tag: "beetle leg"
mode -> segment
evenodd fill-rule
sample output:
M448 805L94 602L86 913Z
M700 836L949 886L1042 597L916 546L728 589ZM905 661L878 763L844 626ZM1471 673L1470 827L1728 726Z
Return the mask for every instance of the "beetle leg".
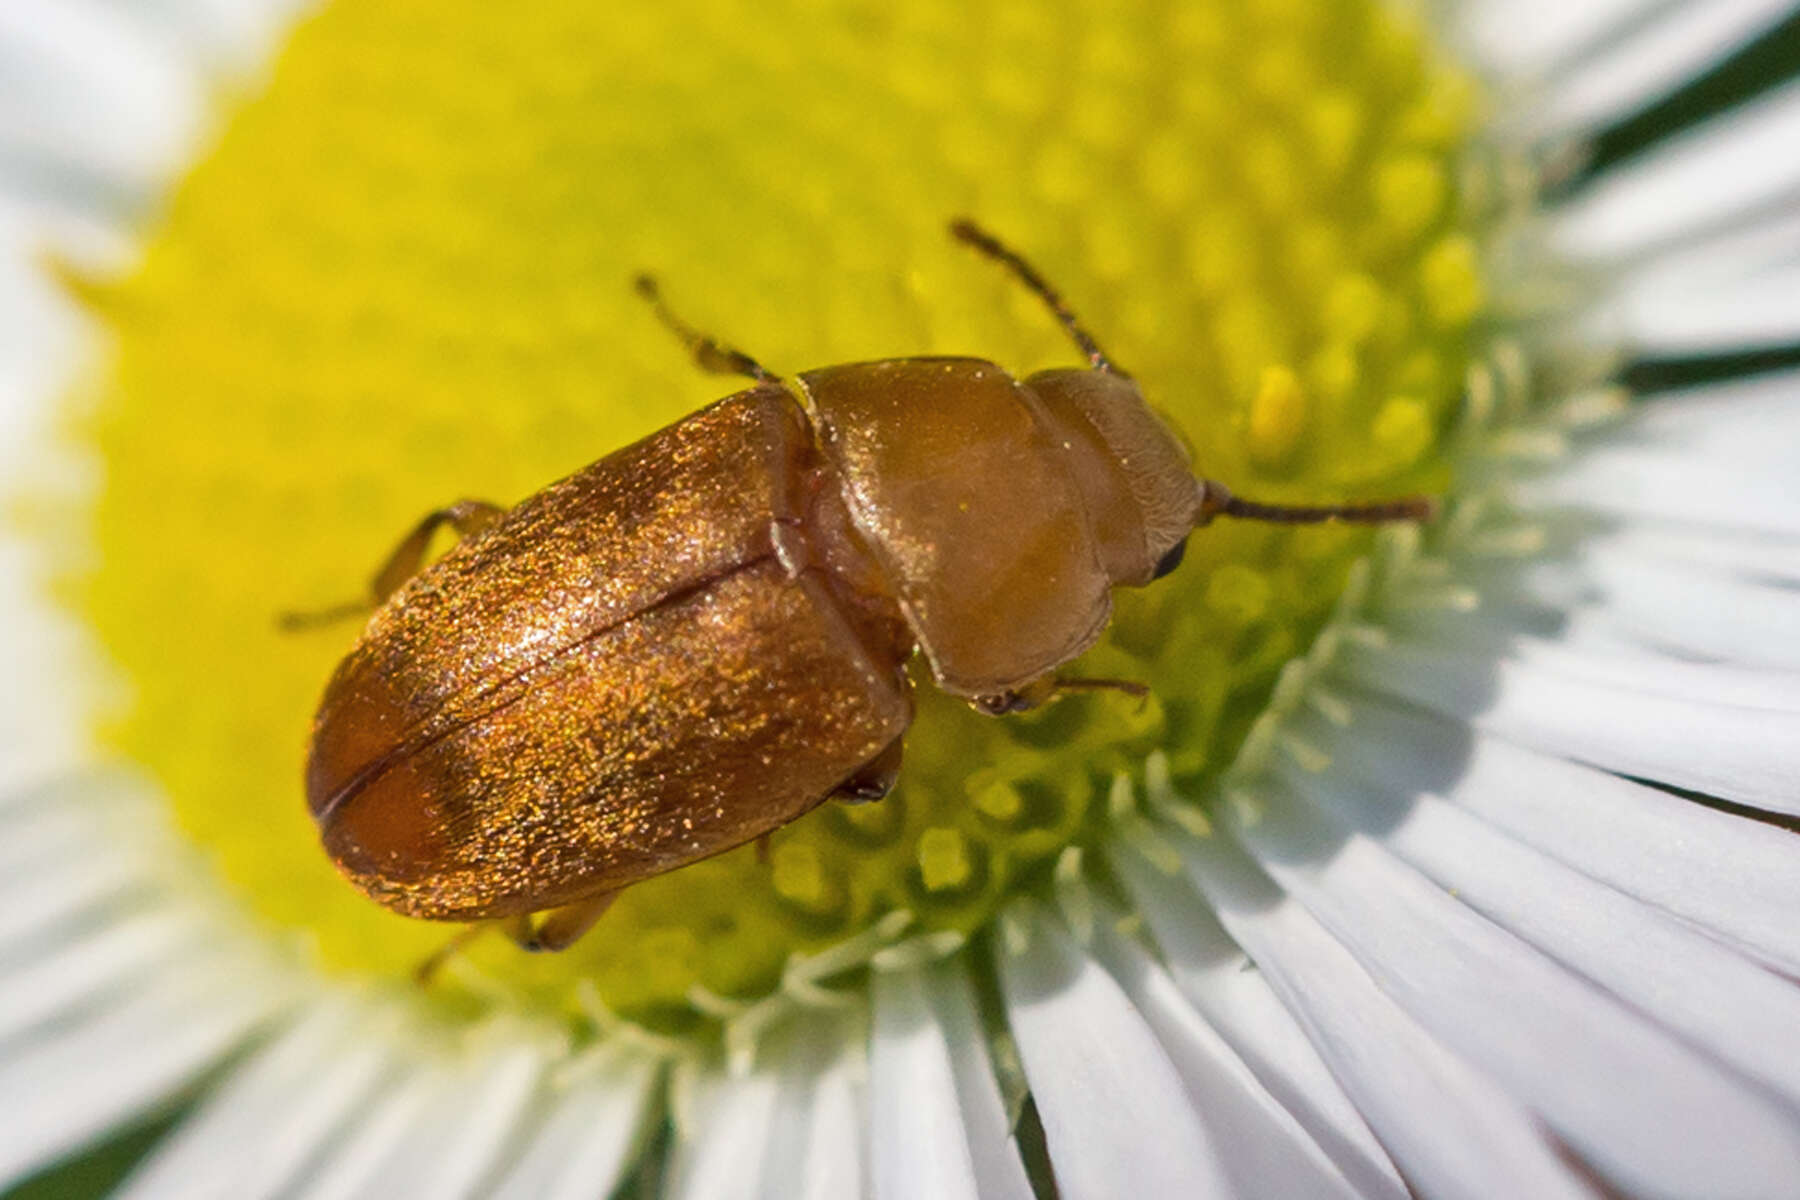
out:
M984 714L998 716L1036 708L1068 692L1110 690L1135 697L1141 701L1149 695L1149 686L1139 682L1121 679L1053 676L1045 675L1031 681L1018 688L974 698L970 703Z
M678 317L666 304L654 277L644 272L634 279L634 288L639 295L651 303L659 320L675 335L702 369L711 373L744 375L760 382L773 382L779 378L746 353L701 332Z
M414 982L422 987L429 986L446 963L489 927L490 922L479 922L468 926L458 931L441 946L416 965L413 971Z
M285 631L294 632L314 628L366 613L384 602L421 569L433 536L447 524L461 537L467 537L493 524L506 510L489 502L464 499L426 515L389 555L371 582L369 599L310 612L286 612L279 615L278 626Z
M833 789L830 797L850 803L868 803L882 799L891 792L900 774L903 748L902 739L896 738L888 746Z
M1150 696L1150 688L1142 682L1113 678L1059 677L1053 678L1053 696L1072 691L1114 691L1133 697L1142 702Z
M618 892L608 892L572 904L550 910L543 915L533 929L526 920L516 930L509 929L509 935L523 949L535 952L554 952L566 949L589 931L617 898Z
M1057 682L1053 676L1045 675L1031 680L1017 688L975 697L970 702L977 710L987 715L998 716L1032 709L1049 701L1055 695Z

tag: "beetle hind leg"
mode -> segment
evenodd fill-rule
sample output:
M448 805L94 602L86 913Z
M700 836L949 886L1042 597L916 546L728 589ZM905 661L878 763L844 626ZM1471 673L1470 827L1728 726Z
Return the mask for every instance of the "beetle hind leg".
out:
M535 923L527 916L507 925L508 936L522 949L532 952L557 952L566 949L587 933L616 900L618 892L606 892L592 898L546 911Z
M498 520L506 510L500 506L484 501L464 499L429 513L406 535L385 560L371 582L367 600L344 603L320 610L280 613L277 619L278 626L285 632L298 632L320 627L368 613L384 602L422 568L433 537L446 524L462 539L479 532Z

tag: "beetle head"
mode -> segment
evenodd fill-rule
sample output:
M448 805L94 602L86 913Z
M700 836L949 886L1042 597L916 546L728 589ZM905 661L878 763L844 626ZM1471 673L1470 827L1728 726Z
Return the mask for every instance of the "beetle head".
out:
M1186 538L1197 520L1201 495L1186 450L1168 425L1151 409L1134 380L1110 370L1054 369L1031 375L1024 384L1042 404L1068 454L1090 516L1103 565L1115 585L1141 586L1173 569Z

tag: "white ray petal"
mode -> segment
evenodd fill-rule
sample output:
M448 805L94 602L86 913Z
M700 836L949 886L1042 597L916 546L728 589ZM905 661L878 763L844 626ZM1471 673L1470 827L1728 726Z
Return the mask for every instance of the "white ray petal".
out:
M972 1164L984 1200L991 1195L1004 1198L1029 1195L1026 1178L973 988L965 964L953 958L926 966L920 973L928 1006L950 1052L950 1064Z
M1585 540L1586 553L1616 555L1621 561L1653 561L1710 569L1739 578L1774 582L1789 586L1800 585L1800 540L1718 531L1700 532L1661 524L1637 523L1591 535Z
M866 1194L867 1152L862 1140L867 1127L864 1090L858 1077L863 1072L863 1066L846 1054L817 1077L810 1097L812 1122L808 1133L807 1154L798 1176L804 1183L797 1195L802 1200L834 1200Z
M1042 1123L1059 1193L1071 1200L1112 1200L1122 1179L1151 1196L1227 1197L1233 1193L1212 1138L1201 1122L1176 1068L1115 980L1078 949L1066 933L1028 901L1015 901L1000 917L997 955L1008 1016Z
M1696 289L1721 289L1744 283L1754 284L1792 268L1800 241L1800 184L1798 180L1792 187L1750 200L1714 216L1713 221L1672 230L1662 240L1634 246L1627 258L1608 263L1601 277L1601 302L1631 304L1640 296L1654 300L1681 287L1685 281ZM1646 348L1664 354L1681 352L1680 345L1652 346ZM1632 327L1627 316L1613 328L1628 332ZM1606 329L1606 324L1587 321L1585 327ZM1735 345L1750 344L1750 337L1737 337ZM1714 342L1688 347L1703 350Z
M1538 615L1493 602L1485 592L1483 606L1475 612L1439 612L1405 620L1400 630L1408 643L1452 646L1559 675L1636 692L1679 698L1712 705L1800 713L1800 661L1791 666L1766 653L1758 662L1746 665L1705 654L1695 647L1703 638L1678 643L1667 624L1630 620L1628 606L1608 602L1583 604L1540 623ZM1689 573L1723 580L1716 572L1689 569ZM1543 633L1520 633L1536 624Z
M385 1082L383 1090L359 1112L343 1136L330 1142L327 1154L311 1176L291 1192L291 1200L358 1200L369 1197L406 1194L379 1192L373 1184L374 1176L425 1118L435 1098L454 1091L460 1083L442 1064L422 1068L417 1062L398 1065Z
M1800 436L1800 372L1784 371L1732 381L1671 391L1637 404L1626 421L1603 431L1590 442L1594 448L1646 446L1709 458L1739 470L1752 470L1779 479L1787 478L1791 466L1790 443ZM1800 250L1799 233L1791 248Z
M1800 976L1800 924L1790 919L1800 905L1800 841L1786 831L1726 814L1564 759L1532 751L1369 696L1354 702L1356 736L1333 743L1334 768L1350 769L1391 794L1437 793L1540 851L1621 891L1668 910L1794 974Z
M96 175L147 192L190 155L201 127L204 102L199 79L153 39L90 0L15 0L0 8L0 59L10 86L0 94L0 146L8 156L23 155L79 164Z
M1720 1060L1800 1104L1800 989L1673 917L1591 879L1514 840L1472 814L1430 796L1378 795L1340 769L1323 776L1288 767L1281 772L1284 782L1311 805L1311 818L1369 838L1425 874L1448 894L1607 989ZM1335 749L1326 731L1314 726L1310 732ZM1405 745L1395 745L1389 752L1405 754Z
M191 960L182 970L161 975L114 1005L73 1014L65 1024L7 1046L0 1056L0 1096L32 1097L32 1104L12 1106L5 1121L0 1121L0 1183L10 1182L115 1128L159 1102L211 1065L273 1015L283 1000L268 978L245 978L246 961L240 955L218 954Z
M1632 281L1586 318L1643 356L1673 356L1767 344L1786 344L1800 338L1800 315L1791 299L1800 289L1800 265L1772 265L1766 260L1753 275L1714 279L1689 271L1668 273Z
M98 852L116 852L122 860L147 861L152 855L114 851L116 843L131 844L135 833L155 820L128 787L106 777L56 776L33 788L21 788L0 799L0 890L33 870L54 872Z
M1755 665L1695 660L1706 657L1693 644L1674 644L1673 626L1628 619L1629 606L1610 602L1584 604L1545 620L1540 609L1528 610L1497 601L1492 592L1480 587L1484 604L1474 612L1437 611L1393 621L1391 626L1410 643L1455 646L1472 658L1477 653L1589 682L1721 706L1767 709L1800 714L1800 671L1764 653ZM1689 574L1729 583L1735 582L1709 568L1681 568ZM1587 592L1592 589L1579 586L1563 590ZM1544 632L1520 632L1537 627ZM1667 564L1651 564L1667 571Z
M963 1198L1030 1200L1032 1193L1002 1104L967 983L957 963L933 967L878 971L873 976L873 1020L870 1038L869 1127L870 1174L873 1194L881 1200L957 1200Z
M1546 132L1557 133L1595 127L1629 115L1646 103L1661 97L1764 31L1785 14L1792 0L1712 0L1674 5L1668 15L1606 53L1591 57L1563 77L1533 115L1535 127Z
M141 19L157 23L188 44L207 65L216 64L222 69L249 70L265 66L274 55L279 37L294 21L319 6L319 0L142 0L140 7L154 8Z
M1651 779L1778 812L1800 813L1800 716L1775 710L1714 705L1580 680L1515 661L1502 661L1396 640L1381 648L1347 644L1336 665L1344 680L1473 722L1477 727L1533 747L1634 777Z
M326 1140L351 1121L394 1057L390 1030L364 998L312 996L311 1010L237 1068L134 1169L115 1195L133 1200L207 1200L252 1200L280 1195Z
M1785 191L1800 181L1800 164L1790 149L1800 142L1800 84L1790 83L1739 109L1677 136L1651 152L1606 174L1570 203L1550 213L1557 250L1570 259L1622 259L1677 234L1681 230L1711 223L1715 217Z
M1117 916L1115 912L1097 924L1093 953L1121 986L1176 1067L1239 1195L1266 1195L1348 1200L1368 1193L1353 1188L1289 1112L1281 1106L1184 997L1168 974L1138 944L1112 931Z
M56 871L35 870L20 873L0 886L0 961L17 956L22 946L49 945L66 940L85 924L107 917L140 910L154 898L151 872L143 865L109 847L60 866Z
M667 1195L686 1200L758 1200L766 1151L778 1095L779 1081L769 1072L756 1072L737 1078L715 1069L677 1071L675 1108L678 1140L670 1164Z
M547 1065L561 1053L556 1038L506 1021L470 1031L469 1040L428 1102L360 1191L383 1196L413 1194L448 1199L477 1195L520 1124L544 1079Z
M1580 574L1602 595L1605 615L1650 645L1665 646L1681 654L1756 667L1800 669L1800 590L1665 563L1633 562L1601 554L1585 557L1579 565Z
M603 1060L584 1065L579 1077L547 1097L546 1109L530 1123L525 1143L497 1182L489 1200L582 1200L612 1194L641 1145L650 1116L660 1067L648 1059L620 1052L603 1052Z
M1364 837L1344 837L1271 784L1258 788L1263 802L1255 814L1231 822L1265 871L1334 934L1390 996L1445 1043L1491 1073L1586 1158L1633 1195L1683 1200L1696 1196L1775 1197L1784 1181L1800 1179L1800 1133L1764 1097L1462 905Z
M1284 895L1225 837L1195 839L1171 830L1166 835L1181 854L1191 877L1213 903L1232 936L1247 949L1292 1010L1406 1176L1421 1194L1447 1198L1500 1196L1579 1197L1588 1193L1542 1136L1537 1121L1491 1080L1443 1047L1379 989L1359 964L1304 909Z
M1396 1200L1409 1194L1397 1171L1296 1020L1240 948L1220 926L1204 900L1183 880L1166 877L1133 851L1120 848L1108 860L1129 888L1136 910L1143 915L1168 962L1170 974L1187 999L1225 1039L1273 1097L1289 1112L1362 1195Z
M1630 519L1651 519L1679 525L1717 527L1733 533L1800 538L1800 496L1786 479L1738 469L1671 449L1602 447L1585 452L1561 464L1554 473L1514 482L1509 489L1523 508L1572 506Z
M865 1193L862 1138L866 1122L858 1075L864 1037L853 1048L848 1038L853 1023L824 1014L808 1015L768 1038L758 1053L769 1057L769 1068L779 1074L779 1087L761 1182L760 1200L850 1200Z
M1549 0L1477 0L1457 7L1456 20L1480 55L1508 74L1531 77L1599 42L1614 42L1620 30L1633 30L1674 6L1667 0L1595 0L1581 5L1559 4Z
M0 672L10 683L0 691L0 807L11 792L38 784L91 760L93 748L82 717L85 702L95 701L100 690L82 670L89 662L72 621L48 611L42 600L41 568L22 545L0 539L0 609L8 618L0 632ZM9 503L16 497L12 486L0 487L0 500ZM0 362L0 387L6 386L4 362ZM16 467L13 474L0 474L0 479L19 479ZM41 685L43 680L59 680L55 688ZM4 455L0 455L0 472L8 468ZM25 687L12 681L29 681Z
M43 954L0 962L0 1044L69 1013L103 1002L125 988L139 985L145 976L178 968L193 958L193 951L218 934L214 922L182 905L154 905L71 934L67 940L41 946Z

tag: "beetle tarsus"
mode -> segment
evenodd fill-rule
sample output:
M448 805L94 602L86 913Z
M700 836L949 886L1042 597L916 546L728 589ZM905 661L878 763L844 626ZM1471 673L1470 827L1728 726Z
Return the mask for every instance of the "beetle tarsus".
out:
M441 946L416 965L413 971L413 980L419 987L429 987L447 963L495 923L484 921L472 924L458 931Z

